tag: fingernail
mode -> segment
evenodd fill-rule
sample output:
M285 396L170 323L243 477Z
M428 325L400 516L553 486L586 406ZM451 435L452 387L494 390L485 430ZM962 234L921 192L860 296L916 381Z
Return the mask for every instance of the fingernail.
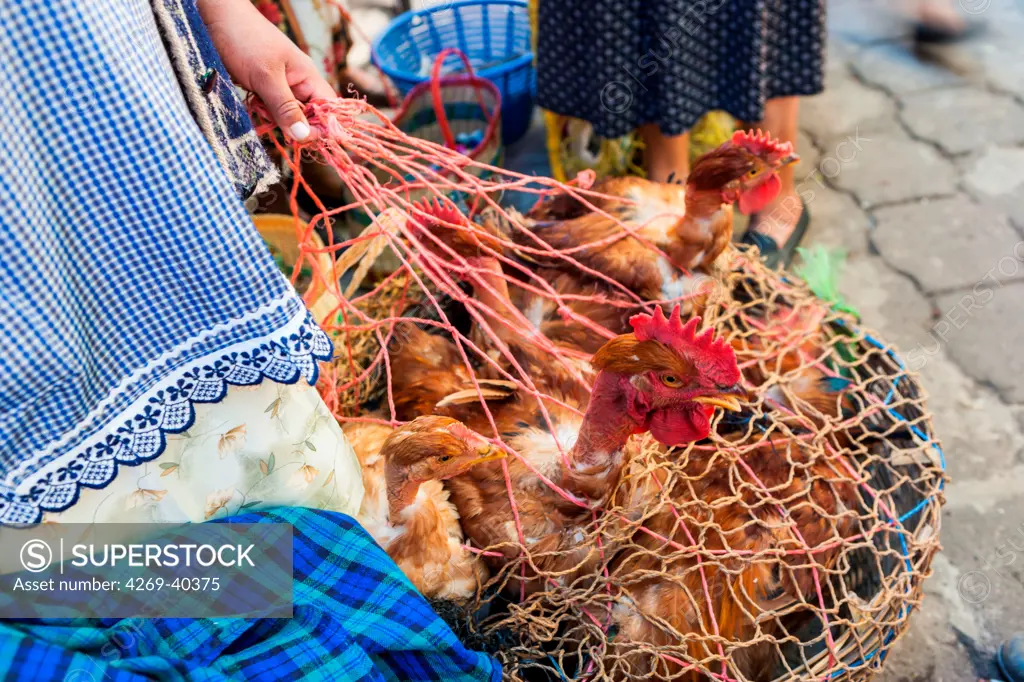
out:
M290 136L297 141L304 141L310 134L310 128L307 123L300 121L291 125L289 129Z

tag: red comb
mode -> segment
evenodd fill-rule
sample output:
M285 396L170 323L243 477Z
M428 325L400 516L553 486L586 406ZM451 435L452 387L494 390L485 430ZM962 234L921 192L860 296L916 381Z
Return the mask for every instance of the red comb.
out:
M793 153L793 145L789 142L782 143L772 138L770 134L757 129L756 131L743 130L737 131L733 134L731 141L734 145L742 147L756 155L763 156L775 162Z
M667 319L660 305L656 307L653 315L643 313L632 316L629 320L637 339L641 341L654 340L668 346L687 359L703 374L715 384L722 386L730 386L739 382L741 377L733 349L722 338L715 338L712 328L705 329L702 333L697 333L697 329L701 322L701 318L697 316L691 318L684 325L681 319L680 307L677 303Z
M446 427L447 431L456 437L465 440L479 439L483 438L471 430L463 423L459 421L454 421Z
M413 203L414 208L428 215L436 221L449 223L457 226L466 225L469 223L468 219L462 214L454 203L447 199L442 200L437 197L425 197L422 201Z

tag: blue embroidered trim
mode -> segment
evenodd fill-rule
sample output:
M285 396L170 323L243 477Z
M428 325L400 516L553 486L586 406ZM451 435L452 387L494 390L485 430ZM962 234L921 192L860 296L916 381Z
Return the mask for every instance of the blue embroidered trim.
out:
M301 377L315 385L319 372L318 361L328 361L333 355L333 344L308 313L296 331L247 351L226 353L211 363L207 357L203 363L188 370L172 385L159 390L139 409L103 440L90 446L60 468L47 474L34 483L27 494L18 494L11 491L0 492L0 525L28 524L39 523L44 512L58 512L68 509L78 501L82 486L96 489L106 487L116 476L119 465L135 466L154 459L165 450L167 435L186 431L195 421L195 403L216 403L224 398L230 385L245 386L260 384L265 378L283 384L295 384Z

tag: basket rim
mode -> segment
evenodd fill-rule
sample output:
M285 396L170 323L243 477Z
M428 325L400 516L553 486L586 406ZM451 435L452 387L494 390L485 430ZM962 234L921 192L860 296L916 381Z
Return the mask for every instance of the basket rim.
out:
M482 88L492 95L494 99L494 108L490 113L490 119L487 123L484 136L480 143L474 148L464 153L473 159L492 142L500 125L502 101L500 90L492 81L479 77L466 74L456 76L444 77L440 80L440 87L460 87L469 85ZM428 79L415 85L406 95L399 108L391 117L391 122L397 125L408 115L412 102L430 88L432 82Z
M379 57L380 46L393 32L414 20L415 18L442 11L455 10L463 6L486 5L507 5L528 9L528 0L455 0L457 1L419 10L404 13L391 21L381 35L374 40L371 49L371 58L373 65L382 70L390 79L416 83L430 80L430 75L425 76L383 63ZM514 59L490 68L476 71L476 75L490 80L519 69L532 63L533 59L533 50L529 50ZM462 74L448 74L453 76Z

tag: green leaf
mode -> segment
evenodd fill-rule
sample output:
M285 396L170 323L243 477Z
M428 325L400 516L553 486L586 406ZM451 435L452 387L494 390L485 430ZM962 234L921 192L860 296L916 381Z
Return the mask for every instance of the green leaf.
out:
M263 500L255 500L242 504L239 508L240 510L245 509L261 504Z
M859 315L857 311L844 302L839 292L839 281L842 269L845 263L846 255L841 249L830 250L821 245L815 245L814 247L797 249L803 263L795 269L796 274L804 280L815 295L839 311L846 312L859 319Z
M275 465L275 454L271 453L267 461L267 473L268 475L273 472Z
M178 463L166 462L165 463L161 463L160 462L159 467L164 470L178 467L179 465Z
M267 413L273 412L276 416L277 407L278 408L281 402L281 398L278 397L266 408L264 412Z
M313 451L317 451L314 445L308 440L307 439L304 443L306 447Z

